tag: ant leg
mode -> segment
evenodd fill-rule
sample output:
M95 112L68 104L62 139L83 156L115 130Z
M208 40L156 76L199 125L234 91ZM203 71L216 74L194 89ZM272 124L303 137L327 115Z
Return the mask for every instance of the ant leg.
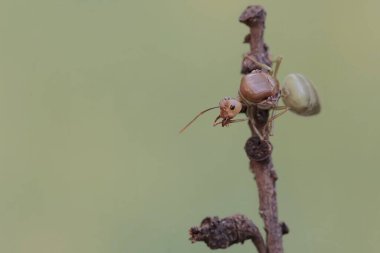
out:
M251 124L253 129L257 135L260 139L262 141L264 141L264 138L257 128L255 127L254 122L253 124L251 120Z
M254 118L253 119L252 107L250 106L248 106L247 111L248 118L251 123L250 126L252 126L253 129L256 134L260 139L262 141L264 141L264 138L258 129L256 128Z
M246 121L249 119L236 119L234 120L230 120L230 123L234 123Z
M282 61L283 57L279 56L277 57L276 58L276 59L271 62L275 63L274 72L272 73L274 78L277 79L277 75L280 65Z
M275 107L274 107L272 112L274 112L274 110L282 110L284 111L277 113L279 114L273 115L273 113L270 119L268 119L266 126L267 124L266 130L267 128L270 136L274 135L272 133L273 123L274 119L275 119L286 113L290 108L286 106L277 106Z
M276 59L272 61L275 65L274 70L272 68L265 64L258 62L254 57L247 54L243 56L246 58L250 60L258 66L262 68L262 69L266 69L273 77L277 79L277 74L282 61L283 57L280 56L276 57Z
M228 124L240 122L249 120L247 119L236 119L232 120L229 120L227 124L226 123L226 127ZM218 125L223 124L223 121L219 121L221 122L214 123L213 126L217 126Z
M269 122L271 122L275 119L286 113L288 111L289 111L290 108L285 106L286 107L282 109L282 111L283 109L283 111L271 117L268 121ZM281 110L281 109L279 109L276 110Z
M245 54L244 57L245 58L249 59L251 61L255 64L263 69L264 69L270 72L271 73L273 72L272 68L265 64L258 62L254 57L247 54Z
M274 110L284 110L288 108L288 106L277 106L272 109Z

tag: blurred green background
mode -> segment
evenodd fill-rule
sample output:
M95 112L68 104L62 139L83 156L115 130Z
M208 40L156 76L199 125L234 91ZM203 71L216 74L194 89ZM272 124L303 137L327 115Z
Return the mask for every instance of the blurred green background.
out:
M380 219L379 168L377 161L380 137L380 121L378 117L380 21L378 13L380 2L375 0L351 1L292 1L163 0L159 1L115 0L1 0L0 8L0 252L9 253L27 252L56 253L211 252L204 244L190 244L186 230L209 215L227 216L236 213L243 213L251 217L261 227L256 188L243 147L249 135L248 127L244 123L225 128L214 128L210 125L217 115L217 110L206 114L181 136L177 132L200 110L216 105L221 97L236 95L240 79L239 69L242 55L249 48L241 42L249 29L237 22L239 15L249 4L263 4L268 12L265 39L274 55L284 55L280 78L291 72L302 72L317 85L322 101L322 113L316 117L304 118L290 113L276 120L273 139L275 166L279 175L278 188L280 218L289 225L291 233L284 238L286 252L378 252ZM250 242L229 248L226 252L256 252Z

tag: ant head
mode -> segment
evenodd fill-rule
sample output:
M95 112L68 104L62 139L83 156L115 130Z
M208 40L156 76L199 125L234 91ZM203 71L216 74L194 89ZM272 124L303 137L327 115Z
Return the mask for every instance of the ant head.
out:
M219 102L220 114L217 119L221 118L225 120L234 118L237 114L239 114L242 109L242 104L237 100L229 97L225 97Z
M226 97L220 101L219 106L216 107L212 107L200 112L199 114L184 127L180 130L180 134L181 133L187 129L197 118L206 112L215 109L219 108L220 109L220 113L214 122L214 126L220 124L223 126L225 126L232 122L231 119L235 117L242 109L242 105L238 100L229 98L230 97ZM216 121L221 118L223 119L219 122ZM241 121L243 120L239 120L237 121Z

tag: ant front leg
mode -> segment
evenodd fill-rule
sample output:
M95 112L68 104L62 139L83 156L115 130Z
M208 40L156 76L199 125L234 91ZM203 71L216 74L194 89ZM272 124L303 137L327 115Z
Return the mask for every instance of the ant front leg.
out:
M221 124L223 126L228 126L229 124L241 122L249 120L247 119L230 119L232 120L221 121L213 124L213 126L216 126Z
M230 120L229 123L234 123L246 121L249 119L233 119L235 120Z

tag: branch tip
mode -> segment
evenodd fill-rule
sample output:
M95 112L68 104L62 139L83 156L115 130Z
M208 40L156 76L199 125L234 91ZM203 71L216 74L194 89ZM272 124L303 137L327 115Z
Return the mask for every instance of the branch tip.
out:
M254 26L257 23L264 23L265 21L266 16L266 12L264 8L262 6L258 5L251 5L246 8L239 18L239 20L240 22L245 24L250 27Z

